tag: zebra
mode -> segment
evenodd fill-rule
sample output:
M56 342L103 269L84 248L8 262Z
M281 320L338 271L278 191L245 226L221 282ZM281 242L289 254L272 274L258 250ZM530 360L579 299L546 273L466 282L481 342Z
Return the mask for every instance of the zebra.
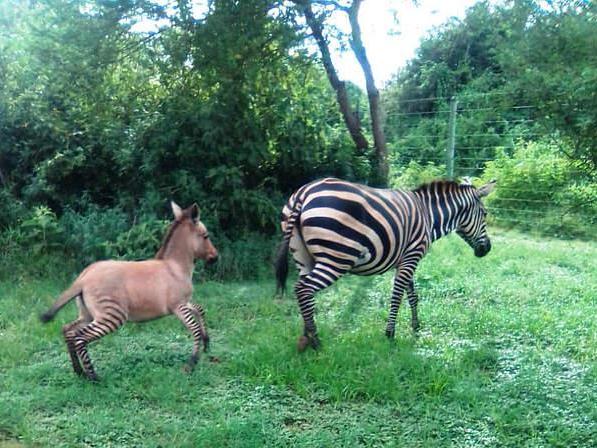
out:
M432 242L454 230L472 247L477 257L483 257L491 250L491 244L486 229L486 210L480 200L494 189L496 182L492 181L478 188L468 184L459 184L453 181L434 181L411 191L378 189L334 178L326 178L306 184L293 193L282 210L281 219L283 238L275 259L275 267L278 291L284 293L288 269L288 255L289 249L299 270L299 277L294 287L300 312L304 321L304 334L299 338L298 349L302 352L309 344L316 350L320 344L314 319L315 293L331 285L346 273L361 275L380 274L396 268L386 329L387 338L394 338L397 313L405 290L411 310L411 327L416 332L419 328L417 309L418 298L413 279L416 268Z

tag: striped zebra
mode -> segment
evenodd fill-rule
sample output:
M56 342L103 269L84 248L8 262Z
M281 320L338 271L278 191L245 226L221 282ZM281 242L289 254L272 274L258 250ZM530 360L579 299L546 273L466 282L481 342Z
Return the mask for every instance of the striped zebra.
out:
M450 181L437 181L422 186L412 191L377 189L333 178L326 178L305 185L292 194L282 211L281 224L284 236L275 261L278 290L284 291L288 269L288 250L291 252L300 274L295 289L299 307L304 321L304 335L299 338L298 348L301 352L309 344L316 349L320 344L314 319L314 294L332 284L344 274L374 275L396 268L386 335L390 338L394 338L396 317L405 290L411 309L411 322L413 330L418 330L417 297L413 280L415 269L433 241L455 230L473 249L476 257L483 257L490 251L491 245L486 230L486 212L480 199L489 194L496 185L493 181L479 188Z

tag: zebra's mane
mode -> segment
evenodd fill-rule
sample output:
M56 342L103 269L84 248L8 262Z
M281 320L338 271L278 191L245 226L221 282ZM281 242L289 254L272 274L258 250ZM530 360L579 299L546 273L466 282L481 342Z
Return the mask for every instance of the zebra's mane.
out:
M460 184L454 181L450 180L436 180L429 183L423 184L413 190L414 192L435 191L443 191L452 189L456 189L460 187L472 187L472 185L464 184Z

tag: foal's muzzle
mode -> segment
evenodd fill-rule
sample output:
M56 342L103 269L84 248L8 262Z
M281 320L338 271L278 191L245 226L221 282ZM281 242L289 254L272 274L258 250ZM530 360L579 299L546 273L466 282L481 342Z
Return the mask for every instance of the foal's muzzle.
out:
M208 265L214 264L218 259L218 257L216 254L215 256L208 258L206 261Z
M491 244L489 240L486 240L482 242L475 246L474 251L475 256L480 257L487 255L491 249Z

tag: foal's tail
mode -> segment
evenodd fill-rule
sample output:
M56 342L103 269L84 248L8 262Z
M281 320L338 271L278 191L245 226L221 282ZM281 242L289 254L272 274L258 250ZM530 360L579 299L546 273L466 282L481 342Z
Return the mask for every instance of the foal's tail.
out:
M75 283L71 287L64 291L52 306L44 313L39 316L41 322L46 323L52 320L60 309L66 305L69 301L78 296L82 294L82 289L79 284Z
M286 281L288 274L288 256L290 239L291 239L293 231L298 220L302 209L302 202L297 199L291 210L290 214L287 219L287 224L284 233L282 241L278 247L276 256L274 262L275 273L277 282L276 294L284 294L286 287Z

